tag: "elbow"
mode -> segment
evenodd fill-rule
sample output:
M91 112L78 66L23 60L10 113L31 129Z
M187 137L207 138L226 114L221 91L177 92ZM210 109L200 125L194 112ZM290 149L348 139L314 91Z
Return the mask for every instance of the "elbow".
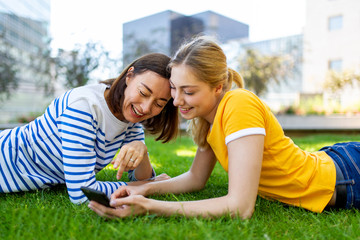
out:
M229 210L230 216L232 218L240 218L245 220L246 219L251 219L252 216L254 212L254 208L245 209L239 208L234 208Z
M242 203L241 201L237 201L229 205L229 213L232 218L236 218L240 217L242 219L250 219L252 216L255 210L255 208L254 204L250 204Z
M199 191L205 188L207 181L207 179L204 179L200 178L195 174L194 174L190 171L186 173L189 177L188 179L189 184L191 187L191 192L195 191Z
M201 190L204 189L204 188L206 184L198 183L194 184L191 185L191 190L188 192L196 192Z
M82 201L70 199L71 202L76 205L79 205L85 202L86 201Z
M240 218L245 220L246 219L251 219L252 216L254 212L254 208L244 209L246 210L237 208L235 211L231 211L231 214L230 214L232 218L236 217L240 217Z
M206 184L206 180L205 182L201 181L199 181L195 184L193 184L193 186L195 191L199 191L205 188Z

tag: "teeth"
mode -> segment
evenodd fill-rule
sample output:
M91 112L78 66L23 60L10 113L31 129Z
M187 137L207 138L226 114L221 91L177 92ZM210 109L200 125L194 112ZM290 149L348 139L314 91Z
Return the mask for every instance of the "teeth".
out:
M132 108L134 110L135 114L140 115L138 116L143 116L144 114L139 113L135 108L133 105Z

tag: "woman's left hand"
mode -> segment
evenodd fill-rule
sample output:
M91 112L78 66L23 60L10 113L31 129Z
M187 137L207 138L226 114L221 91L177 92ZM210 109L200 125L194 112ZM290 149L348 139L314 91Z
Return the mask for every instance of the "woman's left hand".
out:
M94 201L90 201L88 207L98 214L100 216L108 218L116 218L120 217L121 218L140 215L143 215L147 213L147 211L145 207L146 198L140 195L132 195L127 197L113 200L110 203L113 208L110 208L98 203Z
M121 147L120 151L117 156L113 159L112 163L114 168L117 169L119 166L119 169L117 173L117 179L120 179L124 171L127 171L135 169L142 161L144 159L144 155L147 154L147 148L145 144L141 141L133 141Z

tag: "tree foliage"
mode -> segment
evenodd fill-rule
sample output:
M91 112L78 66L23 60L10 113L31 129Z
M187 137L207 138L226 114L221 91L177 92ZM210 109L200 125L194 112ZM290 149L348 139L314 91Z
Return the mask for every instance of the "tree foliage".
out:
M31 61L30 62L29 69L30 67L33 73L33 77L38 88L43 89L44 91L45 96L49 96L53 94L55 91L54 78L54 74L52 71L54 63L54 59L51 55L52 50L50 46L52 40L48 40L44 48L37 50L39 51L35 54L31 54L30 57Z
M275 55L270 56L262 55L256 51L252 49L246 49L244 57L239 60L240 68L239 70L243 77L245 82L245 86L252 91L253 91L258 95L263 95L268 89L268 85L273 83L278 84L285 82L287 77L291 76L294 68L294 62L291 56Z
M78 45L75 49L70 51L66 51L59 48L57 56L54 61L55 67L55 75L56 79L60 79L63 81L63 85L68 88L73 88L85 85L87 84L91 77L91 73L95 70L98 69L101 64L106 64L106 61L109 61L109 53L105 51L102 45L95 43L90 42L83 46Z
M4 40L2 34L0 37L0 101L2 101L10 97L12 92L16 90L18 86L20 80L17 74L17 62L15 58L11 53L11 48Z
M342 90L347 86L351 87L355 85L356 83L360 84L360 74L357 74L353 71L348 70L340 72L334 71L329 71L326 78L325 85L324 87L334 93L338 92Z

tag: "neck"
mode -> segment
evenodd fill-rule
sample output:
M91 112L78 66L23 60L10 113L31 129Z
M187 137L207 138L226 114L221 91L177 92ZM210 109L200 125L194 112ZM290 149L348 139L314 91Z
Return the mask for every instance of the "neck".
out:
M214 105L213 109L211 111L204 119L209 122L210 125L212 125L215 117L216 115L217 109L221 101L225 94L225 92L222 92L217 99L215 104Z
M110 89L106 89L104 93L104 97L106 101L107 105L111 112L115 117L121 121L124 121L125 120L122 114L117 112L115 112L115 111L112 107L111 103L110 102L110 96L109 98L110 93Z

